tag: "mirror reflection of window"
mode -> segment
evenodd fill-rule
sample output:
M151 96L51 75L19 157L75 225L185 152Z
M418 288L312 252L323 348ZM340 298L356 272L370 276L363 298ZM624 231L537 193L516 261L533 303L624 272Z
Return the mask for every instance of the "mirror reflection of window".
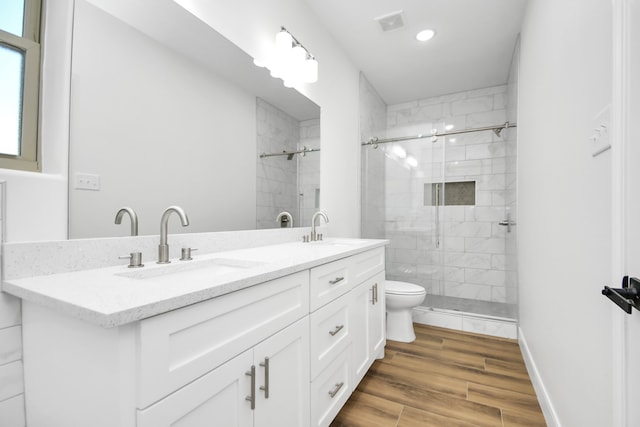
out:
M28 170L38 170L37 155L37 133L40 55L39 34L40 0L3 0L0 5L0 167L4 168Z

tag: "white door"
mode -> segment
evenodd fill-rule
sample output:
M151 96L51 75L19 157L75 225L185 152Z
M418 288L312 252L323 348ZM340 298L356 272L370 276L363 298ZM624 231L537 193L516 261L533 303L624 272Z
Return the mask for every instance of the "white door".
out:
M307 316L269 338L254 348L254 361L256 368L256 404L254 416L254 427L275 427L286 426L307 427L310 422L309 358L309 322Z
M618 288L622 276L627 275L640 278L640 54L640 0L614 0L614 61L613 68L614 84L612 110L613 126L612 161L613 229L612 242L613 262L612 283ZM637 403L640 389L640 311L633 309L630 316L612 304L614 333L613 354L614 377L613 382L613 426L636 427L640 418L640 407Z

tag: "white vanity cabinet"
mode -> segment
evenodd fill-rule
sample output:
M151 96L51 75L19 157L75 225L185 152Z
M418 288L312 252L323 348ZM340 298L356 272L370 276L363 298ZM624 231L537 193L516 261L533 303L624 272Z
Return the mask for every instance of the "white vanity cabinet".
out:
M309 411L308 270L119 327L107 329L57 313L33 303L24 303L24 347L27 418L29 427L111 427L202 426L206 425L245 426L308 425ZM246 375L254 366L253 389L251 377ZM253 395L255 407L245 398ZM259 388L268 386L269 397ZM268 358L269 370L263 365Z
M299 264L287 272L298 271L277 278L206 299L113 327L104 327L46 307L28 299L23 299L23 336L27 422L30 427L196 427L207 426L242 427L327 427L335 417L375 359L383 356L385 340L384 295L384 247L378 243L372 246L341 258L334 255L330 262L308 261L306 269Z
M308 352L308 319L305 317L254 347L236 357L146 409L138 411L138 427L196 427L214 425L233 427L307 426L309 422Z
M310 291L311 381L311 427L327 427L335 417L375 359L384 355L385 335L384 274L384 248L379 248L311 269L310 278Z

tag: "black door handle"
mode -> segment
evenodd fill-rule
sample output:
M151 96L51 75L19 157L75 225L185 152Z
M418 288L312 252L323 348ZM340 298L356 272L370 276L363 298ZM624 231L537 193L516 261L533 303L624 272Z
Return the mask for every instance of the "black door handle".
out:
M622 288L612 288L605 286L601 293L606 296L623 310L629 314L631 314L633 307L640 311L640 280L634 277L624 276L622 280Z

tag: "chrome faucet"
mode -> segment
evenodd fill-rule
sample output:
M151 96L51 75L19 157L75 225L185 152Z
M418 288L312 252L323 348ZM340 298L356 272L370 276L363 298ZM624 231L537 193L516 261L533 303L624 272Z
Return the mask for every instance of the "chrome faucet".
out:
M286 221L287 227L288 228L293 228L294 224L292 215L288 212L284 211L279 213L276 219L277 223L281 224Z
M330 222L326 214L322 211L317 211L319 212L314 213L312 217L311 224L311 235L310 240L313 241L317 241L316 224L316 220L319 216L323 218L325 222L326 223Z
M160 241L159 248L159 254L157 263L160 264L170 263L169 258L169 247L167 242L168 228L168 221L172 212L175 212L180 218L183 227L189 225L188 217L182 208L178 206L171 206L164 211L161 218Z
M122 207L117 213L115 220L115 224L121 224L123 216L126 212L130 216L131 222L131 236L138 236L138 218L136 212L132 208L128 207Z

